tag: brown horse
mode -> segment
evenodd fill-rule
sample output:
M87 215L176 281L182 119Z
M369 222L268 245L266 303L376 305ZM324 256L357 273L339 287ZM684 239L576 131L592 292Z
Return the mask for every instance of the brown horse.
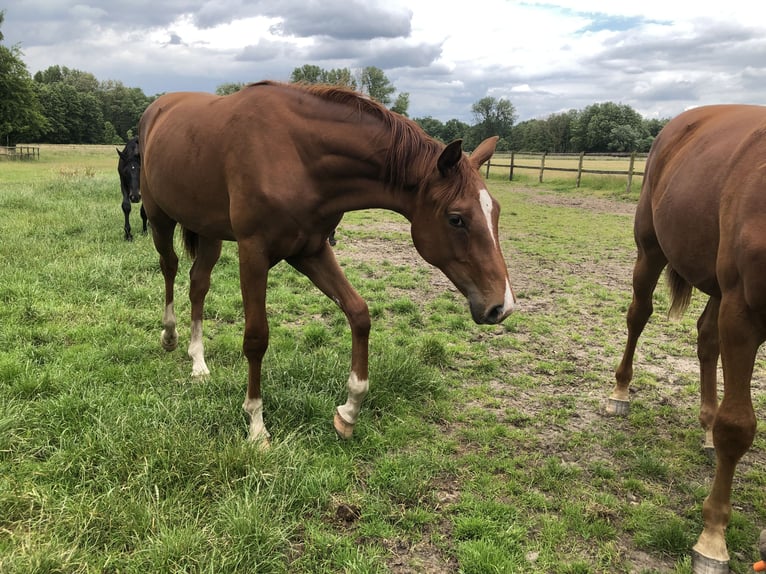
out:
M250 367L244 409L250 416L249 439L267 441L269 436L262 419L261 364L269 342L265 302L268 269L283 260L303 273L344 311L352 332L352 353L347 402L336 410L334 426L341 437L351 437L368 384L368 338L371 321L366 303L348 283L327 240L346 211L381 207L403 214L410 222L414 245L424 259L442 270L468 300L473 319L480 324L499 324L512 310L515 302L499 242L498 228L499 206L489 194L477 169L493 155L497 137L483 141L469 158L463 153L460 140L446 146L428 137L415 123L354 92L326 86L306 86L261 82L224 97L200 93L172 93L160 97L148 107L140 120L141 188L166 286L161 344L170 351L178 340L172 290L179 262L172 244L176 224L183 228L186 247L195 258L190 272L191 334L188 352L193 361L192 375L207 375L202 338L203 303L223 240L237 241L245 320L243 350Z
M670 316L679 316L688 304L694 286L710 298L697 324L701 385L700 423L712 435L717 461L714 484L703 506L704 528L693 551L694 572L728 572L728 553L724 536L731 512L730 495L736 464L753 443L756 422L749 388L757 350L766 338L766 137L766 107L738 105L700 107L684 113L668 123L655 140L647 162L644 181L635 217L634 230L638 253L633 274L633 299L627 314L628 337L624 355L616 373L617 383L609 402L610 412L627 413L633 358L637 341L652 312L652 293L665 266L672 297ZM716 373L719 353L722 359L724 386L722 401L718 406Z

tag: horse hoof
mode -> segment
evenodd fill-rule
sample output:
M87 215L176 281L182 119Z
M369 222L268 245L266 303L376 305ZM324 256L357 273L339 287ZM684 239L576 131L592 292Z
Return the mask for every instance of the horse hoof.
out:
M729 574L730 571L728 561L722 561L704 556L695 550L692 550L692 572L695 574Z
M199 380L204 379L210 375L210 371L206 369L202 370L202 369L198 370L194 369L192 371L192 377L193 379L197 379Z
M333 425L338 436L342 439L347 440L351 438L353 434L354 425L346 422L340 415L336 410L334 417Z
M248 436L248 441L256 446L259 450L264 451L268 451L271 446L270 437L268 433L261 433L253 437L252 435Z
M178 336L177 332L171 336L167 336L164 330L161 335L161 344L163 349L169 352L174 350L177 348L178 340Z
M625 400L615 399L610 397L607 401L605 409L606 414L618 416L625 416L629 413L630 407L630 402Z

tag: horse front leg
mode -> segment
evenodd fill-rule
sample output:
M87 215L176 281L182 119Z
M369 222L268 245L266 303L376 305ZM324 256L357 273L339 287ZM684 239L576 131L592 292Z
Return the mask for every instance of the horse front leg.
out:
M644 251L640 246L633 273L633 297L627 315L627 325L628 335L622 359L615 373L616 384L607 402L606 409L607 414L626 415L629 411L629 387L632 379L634 355L638 340L653 311L652 296L663 268L666 264L666 260L658 247L651 252Z
M704 528L693 550L693 572L698 573L729 573L729 557L725 537L725 531L731 515L731 490L735 469L740 459L751 446L755 435L756 423L751 395L751 379L758 348L765 338L762 329L757 323L760 319L744 304L744 296L740 294L730 295L725 294L721 302L718 321L724 380L724 393L713 423L713 438L717 461L714 481L710 492L703 504Z
M191 330L188 354L192 361L192 377L208 376L210 372L206 364L204 357L203 330L203 317L204 301L209 289L212 270L219 258L221 253L222 244L221 240L215 240L199 237L195 260L190 270L190 287L189 294L191 305Z
M290 264L310 279L319 289L339 306L346 316L351 330L352 344L351 370L347 383L347 399L345 403L337 407L333 424L338 435L345 439L351 438L361 407L362 402L369 390L368 369L368 344L371 322L367 304L350 284L339 266L329 243L325 243L317 254L287 259Z
M124 239L127 241L132 241L133 239L129 218L131 210L131 205L129 200L127 196L123 195L123 200L121 206L124 216Z
M264 448L269 446L270 435L266 428L263 418L263 402L261 392L261 372L263 359L268 347L269 328L266 313L266 292L268 271L270 266L265 249L257 242L238 241L239 257L240 279L245 319L245 328L243 340L243 352L248 362L248 383L243 408L249 416L248 440L259 443Z
M161 335L161 345L167 351L172 351L177 347L178 337L176 317L174 310L174 283L178 268L178 259L173 244L173 239L176 223L168 218L159 216L152 227L153 242L160 258L160 267L163 275L165 286L165 303L162 321L163 329Z

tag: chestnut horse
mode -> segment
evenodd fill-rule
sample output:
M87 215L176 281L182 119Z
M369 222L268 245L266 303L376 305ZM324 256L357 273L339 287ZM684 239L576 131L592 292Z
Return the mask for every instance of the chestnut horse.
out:
M142 161L141 190L165 282L165 302L161 340L163 347L172 351L178 340L173 302L173 285L179 262L172 242L176 225L182 226L185 244L194 260L190 273L191 329L189 348L193 376L209 374L203 354L202 324L204 299L210 285L210 273L221 252L222 240L237 241L245 321L243 349L249 368L244 408L250 417L249 440L269 441L262 414L261 364L268 345L268 327L265 304L268 269L283 260L305 275L344 311L352 333L352 353L347 402L336 409L334 425L340 437L351 437L368 385L368 337L371 323L367 305L347 281L327 240L346 211L380 207L400 213L410 221L414 246L425 260L442 270L468 300L473 319L480 324L498 324L512 311L515 302L498 236L499 205L489 194L477 169L493 155L497 137L484 140L469 157L463 153L460 141L445 145L427 136L415 123L352 91L331 87L260 82L225 97L201 93L169 93L157 99L145 110L138 127Z
M658 134L648 157L642 189L635 216L634 231L638 252L633 274L633 298L627 314L628 338L624 354L616 373L616 384L607 410L617 413L627 412L633 357L637 341L652 312L652 295L664 267L672 295L670 316L679 316L687 306L694 286L710 298L697 323L701 386L700 424L712 437L717 460L714 484L703 506L704 528L693 551L694 572L728 572L728 553L724 536L731 512L731 490L736 464L753 443L756 424L750 389L756 352L766 338L766 170L766 107L742 105L717 105L697 108L677 116ZM716 373L719 354L722 360L724 384L722 400L718 406Z

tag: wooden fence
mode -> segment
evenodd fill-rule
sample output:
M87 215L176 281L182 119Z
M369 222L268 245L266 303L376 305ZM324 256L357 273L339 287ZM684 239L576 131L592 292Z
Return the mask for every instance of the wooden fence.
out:
M647 155L634 153L628 154L559 154L516 152L510 152L510 155L498 153L486 163L486 175L489 176L491 168L507 168L509 180L513 180L514 170L520 169L537 171L539 183L543 182L545 172L568 172L576 174L576 187L580 186L582 174L611 175L623 175L627 177L626 194L631 191L633 176L643 176L643 170L637 168L637 160L643 165ZM606 163L615 161L623 164L627 163L627 169L607 169L603 167Z
M5 158L13 160L35 159L39 159L40 155L40 148L33 146L0 146L0 158Z

